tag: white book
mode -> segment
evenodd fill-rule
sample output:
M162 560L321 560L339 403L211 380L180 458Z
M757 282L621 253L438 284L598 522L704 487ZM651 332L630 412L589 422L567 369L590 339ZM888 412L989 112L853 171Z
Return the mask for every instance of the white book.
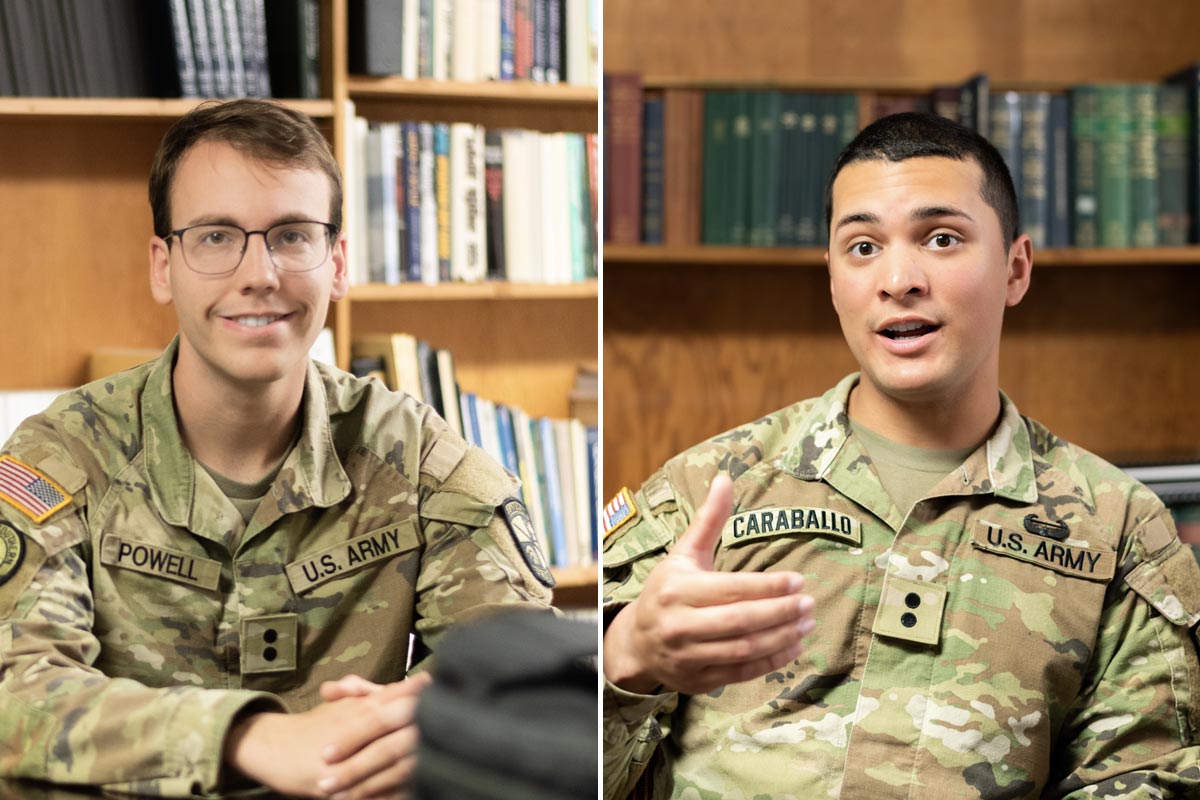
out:
M539 161L541 188L541 203L542 281L549 283L565 283L571 281L571 265L569 203L567 187L567 152L565 134L553 133L540 136L540 156Z
M367 191L367 211L368 237L366 243L367 249L368 275L370 283L386 283L385 268L384 216L385 210L384 197L383 134L376 125L368 129L365 147L365 180Z
M564 33L566 46L565 71L565 82L577 85L586 85L588 74L587 61L589 53L588 32L588 0L565 0L565 16Z
M450 205L452 238L451 243L451 275L453 279L468 282L478 282L485 279L487 271L486 248L486 199L484 179L484 136L482 127L467 123L455 123L450 126L451 201Z
M595 557L591 545L592 516L595 512L590 507L590 489L588 477L588 445L586 428L579 419L568 420L570 435L570 447L575 503L574 510L578 534L579 550L579 560L574 563L583 564L594 563Z
M528 149L524 147L525 131L509 130L501 133L504 238L506 278L511 283L528 283L533 275L530 265L531 249L526 232L528 220L521 216L521 206L526 203L529 191L528 168L525 157Z
M398 144L400 136L399 123L379 123L378 128L381 135L380 147L383 207L381 222L381 240L383 251L383 283L390 285L395 285L401 283L400 264L400 242L399 213L397 191Z
M530 417L523 410L514 407L512 410L519 469L521 473L523 496L538 536L539 544L549 564L552 558L548 530L536 467L537 462L533 446Z
M452 41L455 34L455 26L457 22L455 15L455 0L433 0L433 40L432 63L432 79L444 81L450 79L450 70L452 47Z
M579 548L580 533L576 511L576 488L574 482L573 461L571 451L571 434L568 420L557 419L552 422L557 458L558 473L564 526L564 538L566 549L564 565L575 565L580 563L581 556Z
M420 273L424 284L436 284L439 279L437 205L435 175L434 124L424 122L419 124L419 138L420 142L419 165L420 252Z
M414 80L419 77L419 40L420 18L420 0L395 0L402 3L401 56L402 75L405 79Z
M478 33L478 81L495 81L500 79L501 42L501 0L479 0Z
M482 447L497 463L503 465L504 462L502 448L500 444L494 402L478 396L476 401Z
M348 232L348 272L351 286L369 283L368 243L369 239L367 184L365 172L366 141L369 128L367 119L356 116L352 101L346 101L349 132L346 150L346 163L344 167L347 212L343 227Z
M454 81L475 82L480 80L479 47L480 21L480 0L450 0L454 5L453 16L454 27L452 44L451 76Z

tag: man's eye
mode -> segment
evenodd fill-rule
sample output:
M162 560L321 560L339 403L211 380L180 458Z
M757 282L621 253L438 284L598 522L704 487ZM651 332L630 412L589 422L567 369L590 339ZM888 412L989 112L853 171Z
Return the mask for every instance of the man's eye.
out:
M876 245L866 241L854 244L851 249L855 255L866 257L874 254L876 250Z
M954 235L946 233L940 233L931 238L931 243L938 249L946 249L959 242L959 239Z

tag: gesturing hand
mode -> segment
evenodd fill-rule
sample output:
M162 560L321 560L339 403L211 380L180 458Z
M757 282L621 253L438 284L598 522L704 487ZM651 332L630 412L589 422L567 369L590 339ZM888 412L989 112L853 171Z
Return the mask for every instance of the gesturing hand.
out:
M724 685L749 680L779 668L797 657L802 650L801 638L813 630L813 597L802 594L803 576L793 572L757 572L729 573L713 571L713 553L732 505L732 483L723 475L713 479L706 501L670 553L650 572L640 596L617 614L604 636L604 671L609 680L628 691L648 693L661 687L690 694L703 693Z

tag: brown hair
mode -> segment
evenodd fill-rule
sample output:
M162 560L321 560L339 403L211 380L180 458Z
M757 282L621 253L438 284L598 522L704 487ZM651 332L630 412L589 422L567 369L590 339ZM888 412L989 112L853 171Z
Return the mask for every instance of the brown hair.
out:
M155 235L165 238L170 235L170 193L178 166L189 149L198 142L207 140L227 143L246 156L269 164L321 171L328 177L331 191L329 220L340 232L342 221L342 185L340 171L325 138L308 116L277 103L255 99L239 99L227 102L210 101L201 104L174 123L164 137L156 153L149 180L149 194Z

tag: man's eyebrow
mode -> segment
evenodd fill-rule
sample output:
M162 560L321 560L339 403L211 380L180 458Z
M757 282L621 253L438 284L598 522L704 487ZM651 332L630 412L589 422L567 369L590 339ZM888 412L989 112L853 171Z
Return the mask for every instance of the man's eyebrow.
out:
M971 222L976 222L970 215L961 209L950 206L929 206L916 209L910 214L910 218L916 221L926 220L934 218L947 217L958 217L963 218Z
M835 231L847 225L855 223L880 224L881 220L877 215L867 212L859 212L846 215L839 220L834 228Z
M224 225L238 227L245 227L231 216L222 214L207 214L192 219L186 227L201 225ZM294 222L312 221L309 215L296 212L282 214L273 220L267 227Z

